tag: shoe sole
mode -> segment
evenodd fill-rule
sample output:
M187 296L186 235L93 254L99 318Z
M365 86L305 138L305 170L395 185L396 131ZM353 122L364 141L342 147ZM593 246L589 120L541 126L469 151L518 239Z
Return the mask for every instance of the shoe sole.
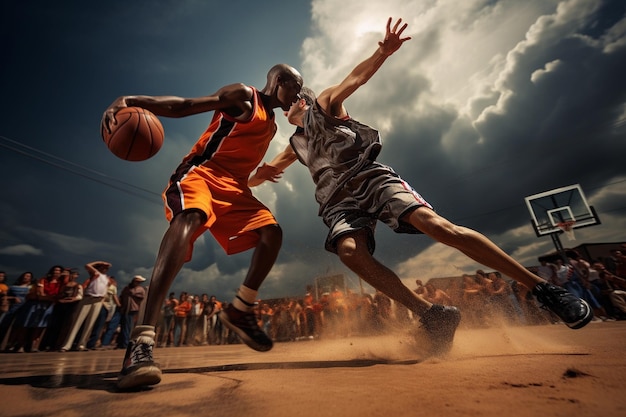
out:
M146 366L137 369L130 374L118 376L118 380L117 385L120 390L126 390L146 386L156 385L156 384L160 383L162 372L157 366Z
M231 331L235 332L246 345L252 349L257 351L264 352L271 350L274 344L266 345L262 345L258 343L252 339L241 329L230 322L226 313L223 310L218 313L219 314L219 318L225 326L229 328Z
M581 299L581 303L585 305L587 310L587 313L584 318L576 322L572 323L565 323L569 328L574 329L579 329L587 325L592 320L594 316L592 310L586 301Z

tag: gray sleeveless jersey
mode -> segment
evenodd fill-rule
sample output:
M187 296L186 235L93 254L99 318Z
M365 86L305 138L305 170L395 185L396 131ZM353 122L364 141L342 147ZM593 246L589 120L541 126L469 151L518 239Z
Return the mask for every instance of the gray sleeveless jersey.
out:
M294 134L290 140L292 146L300 161L307 166L316 185L315 197L320 206L319 212L320 216L326 206L343 186L360 171L372 163L378 155L382 147L380 136L378 131L353 119L342 120L326 115L315 101L304 116L304 132Z

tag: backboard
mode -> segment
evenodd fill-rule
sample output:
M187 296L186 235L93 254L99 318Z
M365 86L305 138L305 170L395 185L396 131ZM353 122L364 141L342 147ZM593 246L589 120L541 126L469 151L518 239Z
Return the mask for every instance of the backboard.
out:
M601 223L594 209L589 205L583 192L579 184L563 187L533 195L526 197L525 200L531 216L531 221L534 229L538 237L552 234L562 232L558 224L573 222L572 227L574 229L599 224Z

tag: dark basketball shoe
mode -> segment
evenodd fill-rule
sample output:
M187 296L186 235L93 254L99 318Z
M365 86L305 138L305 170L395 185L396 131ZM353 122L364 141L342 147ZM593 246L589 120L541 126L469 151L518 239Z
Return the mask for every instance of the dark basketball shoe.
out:
M273 345L272 341L262 330L258 325L256 315L251 312L242 312L229 305L226 309L219 312L218 316L222 323L232 331L235 332L246 345L255 350L263 352L272 349Z
M127 390L145 386L158 384L161 380L161 371L157 363L153 362L153 352L155 332L153 326L137 326L133 331L129 344L127 348L122 370L118 376L118 388L122 390Z
M593 313L587 302L575 296L563 288L551 284L547 282L543 282L538 284L533 288L532 293L542 305L542 308L549 310L555 314L569 327L573 329L578 329L583 327L593 319Z
M421 317L420 322L432 341L432 348L434 353L439 354L448 352L451 349L455 333L461 319L461 315L459 311L456 307L433 304L431 308L426 311Z

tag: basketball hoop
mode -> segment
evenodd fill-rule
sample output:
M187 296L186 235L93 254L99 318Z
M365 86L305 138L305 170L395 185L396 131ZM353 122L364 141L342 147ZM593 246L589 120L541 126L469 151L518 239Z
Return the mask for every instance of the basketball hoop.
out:
M558 222L556 225L560 230L564 232L569 241L571 241L575 240L575 236L573 228L575 221L571 220L570 221Z

